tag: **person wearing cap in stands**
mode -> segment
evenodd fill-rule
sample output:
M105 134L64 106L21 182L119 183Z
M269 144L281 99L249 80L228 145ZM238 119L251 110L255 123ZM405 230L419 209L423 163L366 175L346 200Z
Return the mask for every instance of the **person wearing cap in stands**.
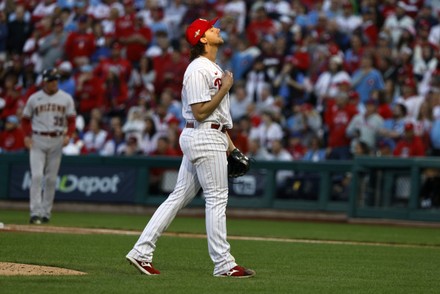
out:
M378 141L377 146L376 156L393 156L393 152L395 145L395 141L389 138L383 138Z
M327 127L327 136L328 158L330 159L345 160L350 158L350 138L346 134L346 130L349 123L358 112L356 108L351 105L349 101L350 97L346 92L340 91L334 100L334 104L330 105L325 109L324 116L324 122Z
M104 84L104 80L93 74L93 68L91 64L87 64L80 67L80 71L75 78L76 86L75 99L78 104L78 110L84 117L87 122L89 120L92 109L97 108L102 108L104 104L104 95L105 91Z
M402 33L405 28L414 27L414 19L407 15L407 4L403 1L398 1L395 7L395 12L388 15L385 20L383 28L385 31L390 33L392 38L393 44L397 46Z
M328 70L324 71L319 75L314 87L314 92L317 97L317 102L318 110L323 110L323 109L327 103L327 100L332 100L338 95L339 91L339 85L343 83L348 83L350 86L351 80L350 75L344 70L343 65L343 58L338 55L334 55L329 58L328 66Z
M123 84L127 84L132 70L132 66L129 60L124 57L122 53L123 45L119 41L115 41L111 43L110 48L111 49L110 56L107 58L101 59L97 65L94 70L94 74L104 80L108 78L110 74L116 74Z
M233 84L233 73L225 71L216 64L216 60L219 49L224 42L220 29L214 27L218 17L210 21L198 18L187 27L185 35L188 42L192 47L191 52L190 63L184 75L182 94L183 116L187 123L180 136L180 147L184 154L174 190L155 212L136 243L125 258L142 273L148 275L157 275L161 273L152 264L157 240L171 223L179 210L185 206L195 197L199 190L203 189L206 213L206 228L209 254L214 264L213 276L244 278L255 276L255 272L238 265L230 252L230 245L227 240L226 223L226 209L228 198L228 179L227 152L232 152L236 148L228 134L227 130L233 127L230 111L229 91Z
M87 15L81 15L78 19L78 27L76 31L70 32L65 43L65 54L69 61L75 66L80 66L88 63L90 58L96 50L96 39L93 33L88 31L89 27L89 19Z
M382 117L377 113L378 101L370 98L365 103L365 113L359 113L352 118L347 127L346 131L346 135L352 139L351 144L351 150L353 155L354 148L359 141L365 142L372 151L376 146L376 142L384 125L384 121Z
M123 2L124 12L120 14L120 16L116 19L115 24L115 36L117 40L118 40L123 37L130 35L133 28L135 24L136 18L136 12L134 4L134 0L123 0Z
M409 122L404 125L404 133L401 137L397 142L393 152L393 155L397 157L401 157L408 158L406 157L426 156L426 148L424 144L422 139L414 133L414 123Z
M413 120L417 120L420 108L425 99L424 97L418 94L417 86L417 82L412 78L407 77L403 82L401 86L401 95L396 101L396 103L400 103L405 105L407 110L407 116Z
M60 89L68 93L72 96L74 96L76 88L75 80L73 74L73 69L72 64L68 61L67 60L62 62L57 66L60 75L59 84L59 89Z
M36 224L46 223L50 221L55 194L55 188L57 177L62 155L62 147L67 145L75 128L75 122L76 114L74 102L72 96L58 88L59 73L57 69L51 68L43 71L42 78L43 83L42 89L30 96L23 111L22 123L25 134L24 144L30 151L30 164L32 180L30 191L30 224Z
M118 36L118 40L124 45L126 50L126 58L133 64L137 67L141 58L149 46L153 38L153 32L149 27L144 24L144 20L141 15L137 15L132 26L127 29L127 33L121 36Z
M261 42L264 37L273 36L277 33L277 29L275 21L270 18L267 14L266 8L264 7L264 3L258 1L253 4L251 9L252 17L248 25L245 30L246 36L249 41L250 45L257 45Z
M377 90L383 90L385 87L384 81L382 75L375 66L375 62L374 55L370 53L366 53L362 56L359 69L354 72L352 78L352 85L353 89L359 93L360 99L360 103L364 104L370 97L372 91Z
M338 15L335 19L338 25L339 29L343 32L347 34L351 34L362 25L362 17L358 15L355 13L353 5L350 0L346 0L341 3L342 9L342 14Z

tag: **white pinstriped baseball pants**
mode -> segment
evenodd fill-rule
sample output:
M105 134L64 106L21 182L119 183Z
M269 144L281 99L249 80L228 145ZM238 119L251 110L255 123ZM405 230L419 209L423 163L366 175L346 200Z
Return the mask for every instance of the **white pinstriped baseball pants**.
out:
M214 275L221 274L236 266L235 259L230 253L230 246L227 241L226 218L226 209L228 198L228 184L226 152L228 144L226 135L215 129L191 129L185 128L182 132L179 141L184 154L179 171L175 189L156 211L150 220L133 248L127 255L142 261L152 262L157 240L168 227L180 209L186 206L195 196L201 187L205 198L206 228L209 254L214 264Z

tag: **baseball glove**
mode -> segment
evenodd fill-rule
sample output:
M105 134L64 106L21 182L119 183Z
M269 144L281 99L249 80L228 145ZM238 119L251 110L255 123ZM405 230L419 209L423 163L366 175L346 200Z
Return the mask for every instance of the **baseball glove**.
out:
M249 158L244 155L238 148L235 148L229 155L227 159L228 159L228 176L234 178L242 176L248 172L250 167L250 162Z

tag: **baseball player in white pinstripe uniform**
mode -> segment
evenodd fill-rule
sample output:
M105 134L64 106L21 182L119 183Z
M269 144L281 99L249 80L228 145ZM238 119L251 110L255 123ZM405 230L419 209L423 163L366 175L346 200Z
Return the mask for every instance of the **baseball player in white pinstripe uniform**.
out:
M137 268L141 273L149 275L156 275L160 273L152 264L153 254L158 239L171 223L178 211L189 203L201 188L205 199L206 226L209 254L214 264L213 276L242 278L255 276L255 271L239 266L230 252L230 246L227 241L226 220L226 210L228 194L227 152L231 152L235 147L226 130L233 127L230 112L229 90L233 84L233 76L231 72L225 72L215 63L218 49L224 42L220 34L220 29L213 27L217 19L209 21L199 18L187 27L186 34L186 39L192 45L191 54L191 62L184 75L182 92L183 116L187 122L179 140L181 148L184 153L175 189L153 215L133 248L126 256L127 260Z
M22 123L26 135L25 140L25 145L30 151L30 162L32 181L30 191L30 224L37 224L49 222L55 194L56 182L62 155L62 147L68 143L75 128L75 123L76 113L73 98L67 93L58 88L58 83L59 75L56 69L48 69L43 72L43 88L29 97L24 109Z

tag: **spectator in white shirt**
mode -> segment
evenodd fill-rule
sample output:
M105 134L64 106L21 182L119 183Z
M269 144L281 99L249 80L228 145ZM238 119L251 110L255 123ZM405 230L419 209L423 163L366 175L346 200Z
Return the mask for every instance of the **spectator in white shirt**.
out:
M401 34L404 29L413 28L414 26L414 20L406 14L406 4L402 1L398 1L396 8L395 13L388 16L385 20L384 27L385 31L391 35L394 46L398 45Z
M407 110L407 117L413 120L417 120L419 112L421 105L424 101L424 97L419 95L417 89L417 84L415 80L411 78L406 78L403 82L401 87L402 95L398 98L396 102L400 103L405 105Z
M334 99L338 95L339 91L338 85L343 82L351 83L351 78L349 74L343 69L343 59L338 55L332 55L329 60L328 69L320 74L318 78L314 88L314 92L317 97L317 106L318 110L322 110L322 109L325 104L325 99Z
M362 22L362 17L359 16L354 14L353 6L351 2L347 0L343 2L342 7L342 14L336 17L335 19L341 31L347 34L350 34L359 27L361 26Z
M86 155L87 154L98 154L99 152L103 147L107 138L107 131L101 128L100 123L97 119L91 119L89 123L89 127L88 131L86 131L83 137L84 146Z
M272 145L273 140L281 140L283 137L283 131L279 123L273 120L274 116L271 110L267 110L262 113L262 123L257 127L251 128L249 136L252 140L253 139L259 138L261 146L271 151Z
M252 102L250 98L247 94L245 84L242 82L237 82L234 87L233 91L230 96L231 106L231 114L233 121L236 121L245 115L246 115L248 106Z

